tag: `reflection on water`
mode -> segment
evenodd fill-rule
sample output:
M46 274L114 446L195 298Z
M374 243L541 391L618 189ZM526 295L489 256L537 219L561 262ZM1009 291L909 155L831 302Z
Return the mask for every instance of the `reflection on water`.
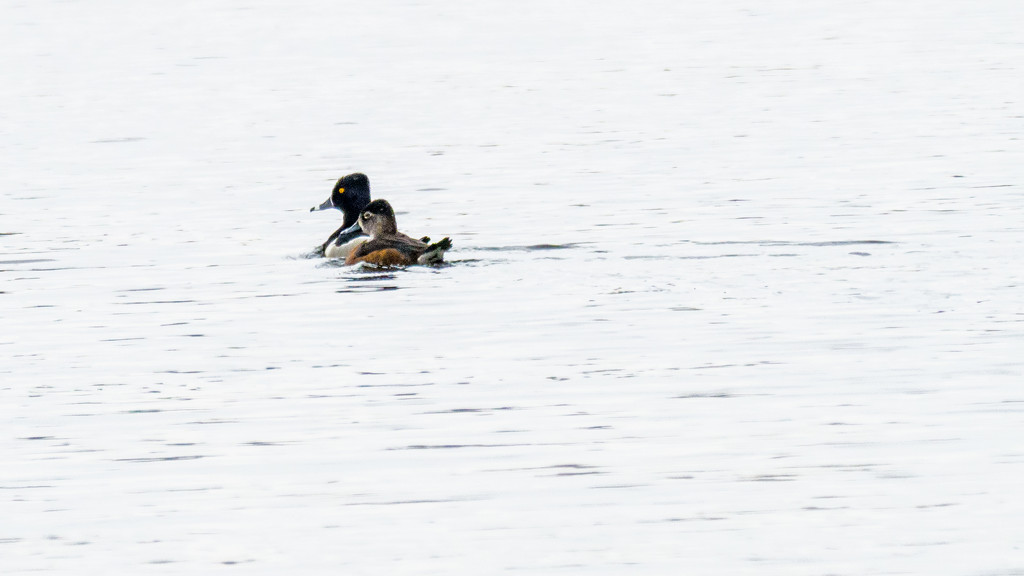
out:
M707 245L711 246L716 245L751 244L762 246L806 246L827 247L840 246L863 245L877 245L892 244L894 242L878 240L843 240L811 242L773 241L768 240L740 241L730 240L728 241L703 242L693 241L693 244L700 245Z
M561 250L570 249L585 245L587 243L566 243L564 244L541 244L525 246L475 246L470 249L474 251L536 251Z
M340 289L336 290L337 293L356 293L363 292L386 291L395 290L399 289L399 286L391 285L374 285L370 286L359 286Z

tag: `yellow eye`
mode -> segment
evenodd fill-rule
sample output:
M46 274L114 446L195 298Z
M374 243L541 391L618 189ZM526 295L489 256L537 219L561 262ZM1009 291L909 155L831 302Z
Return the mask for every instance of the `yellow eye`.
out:
M339 187L338 192L339 194L343 194L345 192L345 188L343 187Z
M362 216L363 216L364 219L370 219L374 216L373 215L371 212L367 211L368 212L364 212Z

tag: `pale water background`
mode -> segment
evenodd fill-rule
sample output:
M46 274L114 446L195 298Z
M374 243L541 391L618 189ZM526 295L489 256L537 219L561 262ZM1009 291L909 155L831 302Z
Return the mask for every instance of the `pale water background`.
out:
M1024 10L1017 1L847 2L717 0L677 2L185 1L0 2L0 376L3 465L0 471L0 574L1024 574L1024 267L1024 103ZM309 213L340 175L369 173L375 194L394 203L404 232L455 239L447 267L386 271L345 268L304 256L340 223L339 213Z

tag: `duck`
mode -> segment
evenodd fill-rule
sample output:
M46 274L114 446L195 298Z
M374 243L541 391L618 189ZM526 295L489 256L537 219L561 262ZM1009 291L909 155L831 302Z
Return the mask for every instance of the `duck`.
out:
M345 260L346 266L363 262L380 266L406 266L415 264L434 265L443 263L443 255L453 244L447 236L437 243L429 244L429 238L416 239L399 232L394 210L387 200L379 199L366 204L353 228L357 227L370 238L361 240L351 250ZM342 234L350 233L351 229L342 231Z
M316 249L314 253L330 258L346 259L353 247L361 243L366 239L363 231L356 225L361 212L371 201L369 179L364 173L352 173L340 178L335 185L328 199L319 205L310 208L310 212L334 209L342 211L344 217L342 225L334 232L328 238L321 246Z

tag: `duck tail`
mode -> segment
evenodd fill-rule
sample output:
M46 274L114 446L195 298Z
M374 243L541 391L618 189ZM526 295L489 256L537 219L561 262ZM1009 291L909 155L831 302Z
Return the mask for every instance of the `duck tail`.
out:
M428 246L424 252L417 259L418 264L430 265L434 265L442 263L444 253L452 247L452 241L447 236L441 240Z

